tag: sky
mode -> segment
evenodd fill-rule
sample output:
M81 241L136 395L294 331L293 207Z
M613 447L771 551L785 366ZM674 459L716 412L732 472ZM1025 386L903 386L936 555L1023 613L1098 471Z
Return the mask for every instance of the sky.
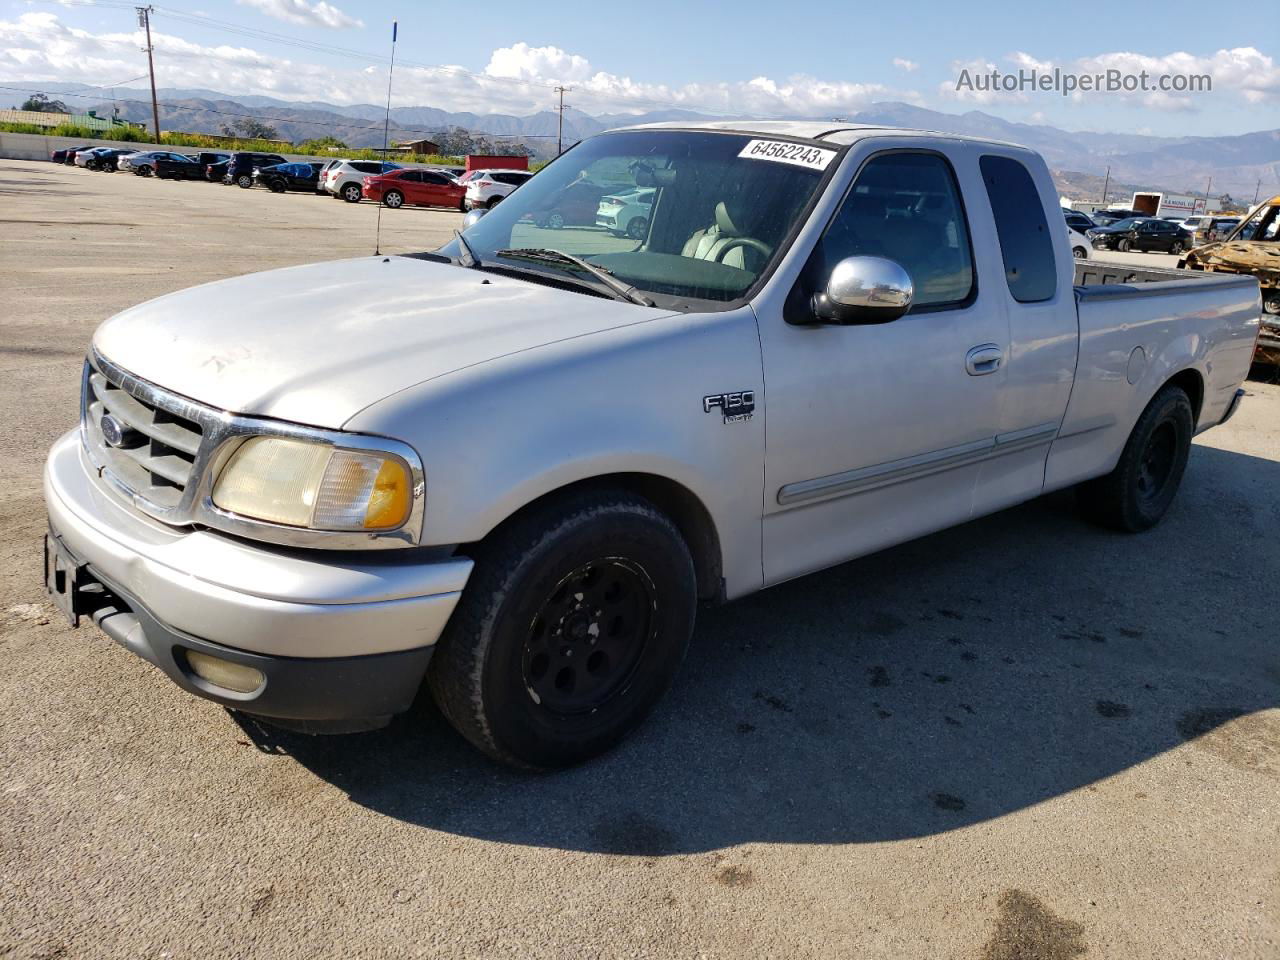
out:
M485 113L530 113L555 106L555 85L569 86L565 103L594 115L681 107L702 112L769 117L845 117L877 101L901 101L954 114L977 109L1011 120L1083 131L1209 136L1280 128L1280 1L1258 0L1258 17L1211 17L1203 2L1114 0L1089 7L1033 0L968 3L903 0L883 4L809 0L793 7L770 0L647 0L639 4L573 0L436 4L353 0L171 0L154 8L152 27L158 85L344 104L385 102L392 20L399 22L393 104ZM122 0L0 0L0 83L55 81L136 87L147 72L134 6ZM1207 74L1213 85L1208 92L1080 92L980 90L977 75L1033 69L1048 77L1054 68L1071 73ZM972 88L956 90L964 70ZM23 95L0 88L0 101Z

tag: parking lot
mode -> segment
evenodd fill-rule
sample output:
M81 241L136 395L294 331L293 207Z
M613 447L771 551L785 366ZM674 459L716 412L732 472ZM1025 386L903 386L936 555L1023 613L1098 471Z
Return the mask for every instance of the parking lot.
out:
M1252 381L1238 417L1197 440L1179 498L1166 522L1145 536L1123 536L1083 524L1066 492L701 613L690 653L672 693L637 736L603 759L555 776L526 776L492 765L453 733L426 698L384 732L320 739L275 731L191 697L89 626L71 631L42 597L40 464L52 441L75 424L81 365L93 327L121 308L198 283L262 269L373 253L377 206L0 159L0 408L0 957L654 957L1044 958L1276 958L1280 953L1280 666L1275 595L1280 552L1280 387ZM381 252L433 249L462 222L456 211L383 210ZM1145 265L1172 265L1173 257L1111 255Z

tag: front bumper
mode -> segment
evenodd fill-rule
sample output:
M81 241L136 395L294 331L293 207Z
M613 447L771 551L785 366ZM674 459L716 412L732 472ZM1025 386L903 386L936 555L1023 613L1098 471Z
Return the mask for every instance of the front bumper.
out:
M472 560L420 550L382 551L375 558L363 553L291 549L259 545L202 530L174 529L139 515L99 482L83 453L76 430L57 441L45 467L44 488L51 533L93 581L101 583L114 600L93 615L105 632L159 667L188 692L253 713L311 721L379 717L407 708L437 641L471 572ZM183 659L188 648L258 667L268 680L250 696L216 689L193 675Z

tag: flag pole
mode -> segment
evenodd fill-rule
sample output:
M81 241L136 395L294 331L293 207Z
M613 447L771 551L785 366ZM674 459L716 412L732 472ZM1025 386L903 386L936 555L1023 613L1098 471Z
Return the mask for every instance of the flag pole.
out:
M385 163L389 145L389 126L395 53L398 31L398 21L393 21L393 28L390 65L388 79L388 88L384 126L384 143L382 153L384 163ZM380 234L381 212L383 204L379 199L375 240L375 256L380 255Z

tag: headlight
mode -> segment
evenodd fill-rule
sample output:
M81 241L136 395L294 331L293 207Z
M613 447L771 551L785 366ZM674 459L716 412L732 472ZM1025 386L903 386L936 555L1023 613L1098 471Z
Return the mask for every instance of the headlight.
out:
M274 523L320 530L357 531L384 531L399 527L409 519L413 500L412 475L405 461L393 454L362 450L349 450L309 441L260 436L249 439L236 450L216 480L211 499L222 510Z

